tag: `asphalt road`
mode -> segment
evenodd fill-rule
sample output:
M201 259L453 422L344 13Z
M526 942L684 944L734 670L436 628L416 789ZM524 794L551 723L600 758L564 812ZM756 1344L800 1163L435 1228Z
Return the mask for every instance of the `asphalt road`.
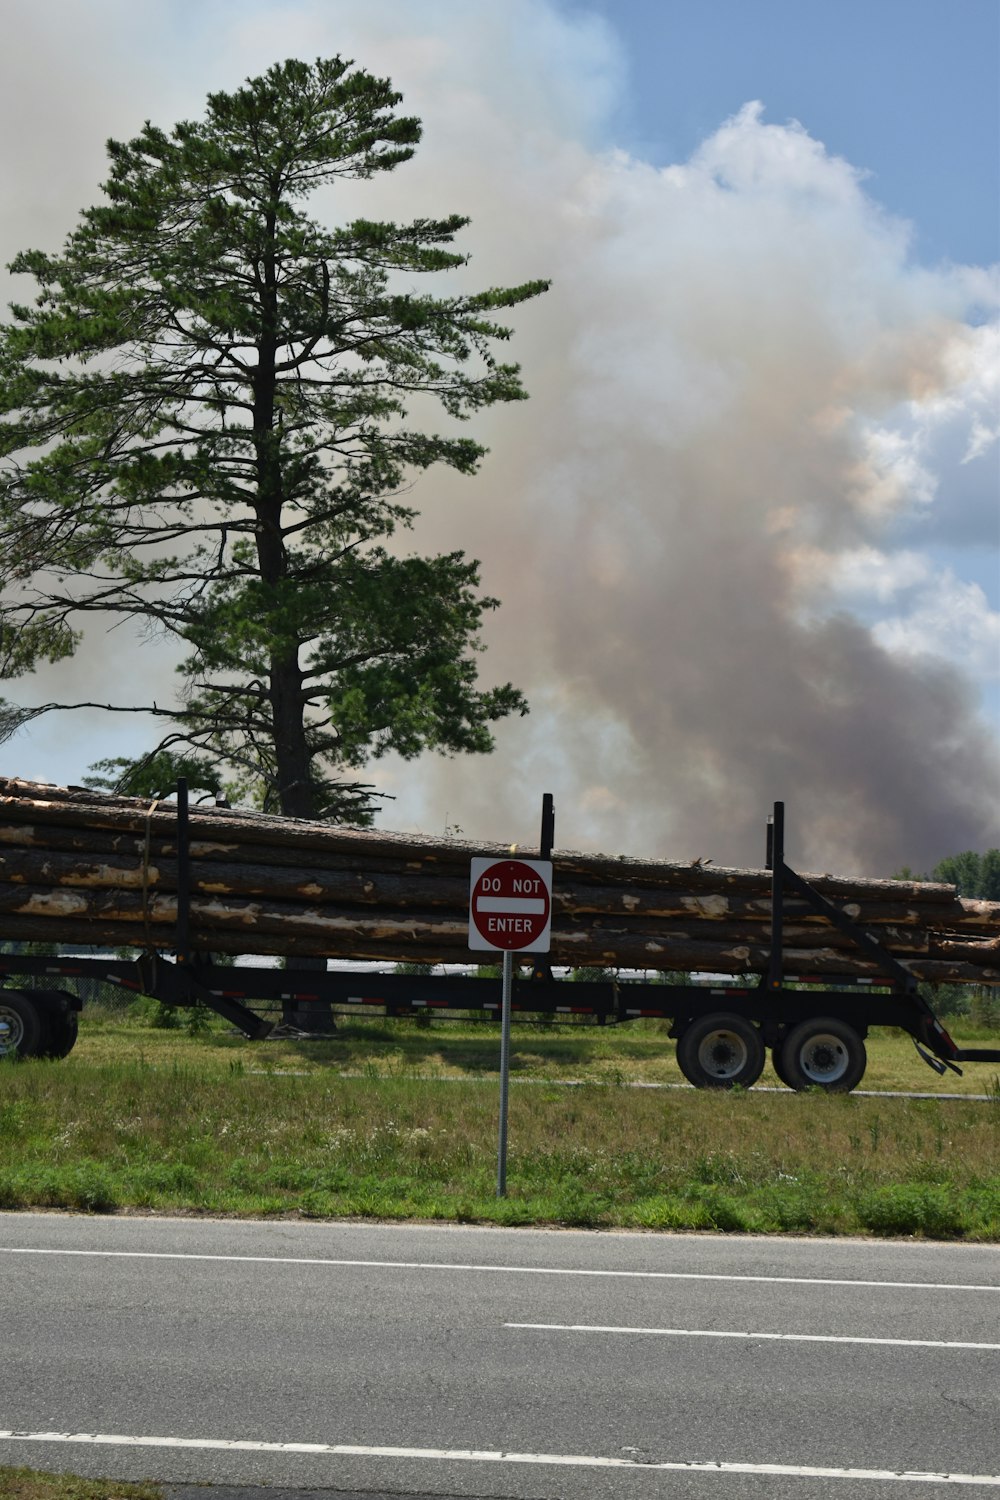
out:
M95 1475L362 1494L642 1500L655 1496L764 1500L1000 1494L1000 1248L893 1243L124 1218L103 1219L0 1214L0 1462Z

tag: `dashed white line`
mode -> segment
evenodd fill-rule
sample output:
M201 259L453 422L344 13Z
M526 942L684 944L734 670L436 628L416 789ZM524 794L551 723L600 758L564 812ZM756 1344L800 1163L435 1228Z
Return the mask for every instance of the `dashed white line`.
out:
M862 1480L985 1486L1000 1488L1000 1475L856 1468L722 1461L649 1459L612 1456L509 1452L501 1450L456 1449L293 1442L270 1442L259 1440L192 1438L115 1434L0 1430L0 1442L153 1448L415 1460L643 1471L698 1472L804 1478Z
M862 1345L991 1351L1000 1351L1000 1343L814 1334L763 1332L752 1330L725 1330L603 1325L573 1325L508 1322L503 1325L506 1329L517 1330L693 1338L766 1341L784 1341L831 1344Z
M710 1273L529 1266L506 1266L501 1264L401 1261L349 1258L223 1254L208 1253L0 1246L0 1254L146 1260L153 1261L188 1261L399 1270L499 1275L527 1275L674 1281L729 1282L782 1285L833 1286L908 1290L1000 1293L1000 1284L941 1283L925 1281L898 1281L852 1278L765 1275L737 1273Z

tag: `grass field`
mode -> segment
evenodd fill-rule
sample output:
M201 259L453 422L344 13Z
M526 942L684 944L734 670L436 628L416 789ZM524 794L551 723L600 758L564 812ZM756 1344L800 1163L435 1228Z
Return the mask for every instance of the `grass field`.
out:
M758 1089L725 1094L643 1086L681 1082L662 1022L606 1029L517 1023L513 1033L508 1196L495 1198L498 1041L496 1027L468 1023L352 1022L330 1041L246 1043L214 1021L200 1034L152 1028L148 1018L84 1012L80 1043L66 1061L0 1064L0 1207L197 1212L251 1216L282 1214L747 1232L866 1233L1000 1241L1000 1083L989 1067L940 1080L920 1062L907 1038L873 1035L865 1087L988 1094L987 1100L847 1097Z
M132 1484L117 1481L86 1479L71 1475L51 1475L19 1467L0 1466L0 1497L4 1500L161 1500L162 1491L159 1485L146 1483Z
M344 1072L377 1077L484 1079L497 1076L499 1066L499 1025L475 1021L345 1019L332 1040L248 1042L207 1011L198 1012L204 1029L192 1034L181 1025L166 1031L155 1026L156 1008L147 1001L124 1013L88 1006L82 1014L80 1041L67 1063L144 1061L171 1064L194 1058L241 1065L246 1071ZM555 1079L597 1083L684 1084L666 1021L644 1020L608 1027L513 1020L510 1068L514 1079ZM908 1035L881 1030L871 1033L868 1044L868 1066L861 1089L938 1093L985 1094L997 1083L997 1067L968 1065L961 1077L949 1071L940 1079L920 1060ZM970 1027L967 1022L949 1021L949 1030L961 1045L1000 1046L999 1035ZM781 1087L768 1065L757 1087Z

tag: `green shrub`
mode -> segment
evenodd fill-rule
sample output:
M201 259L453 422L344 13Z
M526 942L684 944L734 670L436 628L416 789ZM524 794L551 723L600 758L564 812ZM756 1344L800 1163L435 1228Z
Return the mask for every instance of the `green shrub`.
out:
M862 1226L879 1235L915 1235L938 1239L960 1237L966 1230L965 1217L952 1192L942 1187L908 1184L904 1185L889 1185L873 1189L860 1196L856 1205L858 1218Z

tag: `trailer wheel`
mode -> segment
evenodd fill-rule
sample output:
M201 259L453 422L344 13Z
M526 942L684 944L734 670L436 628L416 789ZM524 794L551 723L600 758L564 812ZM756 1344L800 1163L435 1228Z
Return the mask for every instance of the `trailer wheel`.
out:
M79 1032L79 1020L76 1012L70 1011L59 1017L57 1031L53 1032L52 1043L46 1055L58 1059L64 1058L71 1052L77 1041Z
M782 1045L775 1045L771 1050L771 1063L773 1071L781 1083L788 1089L794 1089L795 1085L786 1073L782 1059Z
M818 1087L830 1092L849 1092L857 1086L865 1072L867 1057L864 1042L855 1030L835 1017L819 1017L802 1022L790 1031L781 1048L780 1063L788 1085L797 1090Z
M2 991L0 995L0 1056L35 1056L42 1042L43 1034L42 1022L37 1009L27 997L16 992Z
M77 1012L67 1006L61 995L53 994L52 1001L43 1013L43 1036L37 1051L37 1055L53 1059L61 1059L67 1056L77 1042L79 1026Z
M765 1049L759 1030L742 1016L734 1013L718 1013L697 1019L687 1027L677 1042L677 1058L680 1069L689 1082L699 1088L728 1089L738 1085L748 1089L756 1082L762 1072L765 1060Z

